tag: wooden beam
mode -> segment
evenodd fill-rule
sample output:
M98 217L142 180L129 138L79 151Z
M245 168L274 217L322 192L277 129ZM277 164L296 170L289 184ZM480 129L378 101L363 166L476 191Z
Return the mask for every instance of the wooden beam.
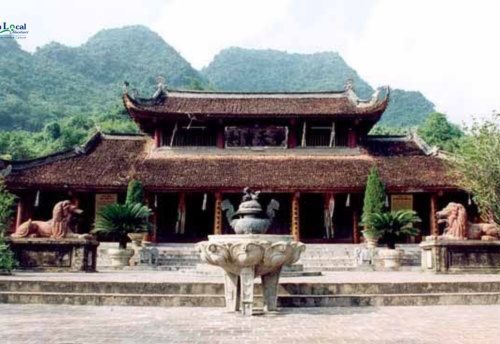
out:
M433 235L438 236L439 234L439 229L436 217L437 207L437 202L438 198L437 194L432 193L434 194L431 194L430 203L430 234Z
M295 192L292 197L291 222L291 234L296 241L300 241L300 218L299 199L300 195L299 192Z
M222 195L220 192L216 192L215 195L215 206L214 225L213 234L218 235L222 234L222 211L221 207L222 199Z

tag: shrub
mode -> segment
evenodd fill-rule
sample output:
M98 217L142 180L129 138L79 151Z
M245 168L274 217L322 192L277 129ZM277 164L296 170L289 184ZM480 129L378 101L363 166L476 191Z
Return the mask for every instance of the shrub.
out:
M374 213L370 214L366 220L367 225L380 233L382 241L384 241L390 249L394 249L395 247L396 240L408 236L413 236L418 234L419 230L413 227L413 223L421 222L421 220L413 210L399 210L390 212Z
M362 218L362 222L366 230L370 232L374 230L367 222L370 215L376 213L380 213L384 210L385 204L385 195L384 186L379 176L377 169L373 167L368 175L364 199L363 211Z
M139 203L129 203L123 204L113 203L102 208L97 217L92 233L106 235L114 235L118 236L119 243L119 247L125 249L128 242L127 233L146 232L150 230L150 224L148 220L152 213L151 209Z

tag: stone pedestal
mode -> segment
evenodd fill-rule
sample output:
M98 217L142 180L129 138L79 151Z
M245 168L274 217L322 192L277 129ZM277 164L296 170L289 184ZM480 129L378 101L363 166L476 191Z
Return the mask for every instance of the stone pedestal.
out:
M295 263L300 258L300 254L305 250L305 245L293 240L293 236L287 235L244 234L240 235L210 235L209 240L196 244L203 262L223 268L225 272L225 288L226 308L230 311L236 311L241 310L244 315L252 315L253 311L254 289L254 278L261 275L264 298L264 311L275 311L277 307L277 292L280 273L283 266Z
M401 249L389 249L380 249L378 252L378 258L381 260L383 269L389 271L398 271L401 266L401 261L404 255L404 251Z
M44 271L79 272L96 272L96 253L99 242L93 239L73 238L58 239L44 238L7 238L7 242L10 246L21 269Z
M421 259L421 266L423 271L438 273L500 273L500 241L464 240L456 240L428 239L420 244L422 252Z

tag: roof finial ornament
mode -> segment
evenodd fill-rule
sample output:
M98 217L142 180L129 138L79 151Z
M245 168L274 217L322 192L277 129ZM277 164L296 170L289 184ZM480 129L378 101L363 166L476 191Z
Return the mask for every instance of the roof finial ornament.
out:
M165 94L166 92L166 81L164 77L160 75L156 77L157 87L157 89L153 96L153 98L155 98L160 97L160 96Z
M129 83L128 81L124 81L123 86L123 90L124 94L127 94L128 92Z
M354 80L351 78L350 78L346 80L345 85L345 91L352 90L350 91L354 91Z

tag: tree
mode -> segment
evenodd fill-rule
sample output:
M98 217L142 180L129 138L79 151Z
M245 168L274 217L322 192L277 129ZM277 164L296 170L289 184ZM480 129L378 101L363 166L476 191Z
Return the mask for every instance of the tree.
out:
M0 178L0 236L3 236L9 226L13 216L14 212L15 196L8 192L5 186L3 179Z
M385 204L385 195L384 186L379 176L378 171L374 166L368 175L364 199L363 212L362 217L362 221L366 226L371 215L375 213L380 213L384 210Z
M458 148L460 141L464 134L458 126L453 124L448 121L445 114L434 112L429 115L419 128L417 132L428 144L437 146L441 149L452 152Z
M483 121L481 123L476 120L468 131L470 134L463 141L456 155L453 165L459 172L459 181L463 188L472 193L474 200L482 213L497 223L500 223L500 114L493 114L492 119Z
M141 182L135 179L132 179L128 184L126 199L126 203L129 204L138 203L142 204L144 200L144 195L143 188Z

